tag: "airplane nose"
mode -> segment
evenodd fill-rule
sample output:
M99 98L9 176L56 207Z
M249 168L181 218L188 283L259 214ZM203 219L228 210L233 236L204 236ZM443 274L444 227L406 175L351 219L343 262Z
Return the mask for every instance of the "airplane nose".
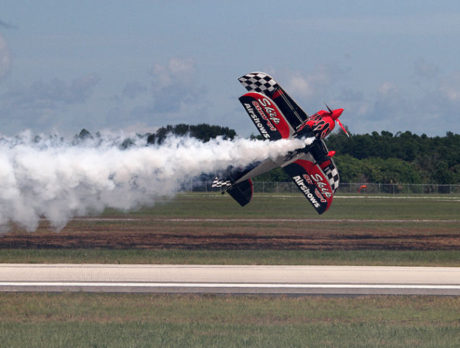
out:
M332 117L335 121L339 116L340 118L340 116L344 110L343 108L339 108L341 109L337 109L333 110L332 115Z

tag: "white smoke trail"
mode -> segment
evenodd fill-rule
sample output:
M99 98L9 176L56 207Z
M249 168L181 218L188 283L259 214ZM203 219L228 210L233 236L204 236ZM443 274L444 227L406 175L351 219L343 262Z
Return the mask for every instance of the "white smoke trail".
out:
M185 183L203 173L210 173L227 168L230 165L247 165L256 160L262 160L268 157L274 158L304 145L301 140L282 140L274 142L241 139L231 140L218 139L203 143L195 139L172 137L167 139L162 145L148 146L137 144L125 150L119 148L120 142L112 139L101 140L75 145L66 144L57 138L38 141L26 138L0 138L0 226L4 226L11 222L15 223L30 231L36 230L41 217L45 217L55 229L61 229L72 217L101 212L107 207L128 210L144 205L153 205L160 196L170 196L178 192Z

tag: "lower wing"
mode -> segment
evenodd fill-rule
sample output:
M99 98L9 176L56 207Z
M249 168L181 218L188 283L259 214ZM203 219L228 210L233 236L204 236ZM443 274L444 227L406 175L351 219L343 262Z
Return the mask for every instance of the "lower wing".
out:
M338 186L339 178L335 165L331 159L321 164L317 164L310 154L302 154L284 165L283 164L283 169L291 178L310 203L312 204L316 211L320 214L324 213L330 206L333 200L334 193Z

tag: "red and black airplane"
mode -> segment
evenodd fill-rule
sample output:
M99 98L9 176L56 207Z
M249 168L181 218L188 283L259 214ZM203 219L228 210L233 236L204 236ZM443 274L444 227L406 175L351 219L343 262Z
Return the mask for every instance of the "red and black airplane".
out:
M271 76L262 72L253 72L239 78L239 82L249 91L239 98L240 101L264 139L273 140L296 138L305 139L305 147L296 150L274 160L269 158L246 168L233 168L226 173L223 179L219 178L215 179L212 186L221 188L222 192L227 192L242 206L246 205L252 199L253 189L252 178L278 167L282 168L291 178L319 214L323 213L330 207L335 193L339 185L339 176L338 171L332 158L335 152L328 150L323 140L334 128L337 122L347 135L349 135L339 120L344 109L326 110L321 110L311 116L307 115Z

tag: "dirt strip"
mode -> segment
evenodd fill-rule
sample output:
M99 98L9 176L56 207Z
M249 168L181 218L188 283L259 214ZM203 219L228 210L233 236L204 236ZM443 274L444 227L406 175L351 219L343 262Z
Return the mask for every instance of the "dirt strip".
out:
M43 220L38 231L30 233L13 226L11 231L0 236L0 248L80 248L147 249L195 249L234 250L242 249L307 250L460 250L460 223L456 220L402 220L382 221L370 220L364 222L360 220L270 219L138 219L115 218L106 219L76 219L60 232L54 232Z

